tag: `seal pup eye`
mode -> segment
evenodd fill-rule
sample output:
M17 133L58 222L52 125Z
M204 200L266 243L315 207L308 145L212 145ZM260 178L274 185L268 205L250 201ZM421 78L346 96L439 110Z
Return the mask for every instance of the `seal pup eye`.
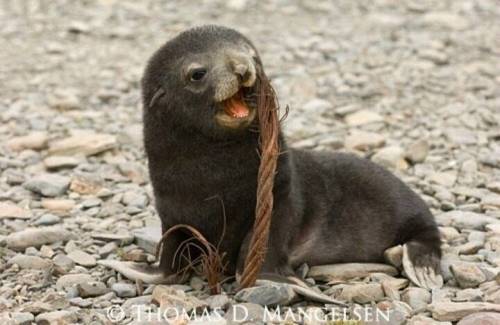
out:
M189 73L189 77L190 81L196 82L197 81L201 81L204 77L206 75L207 71L205 68L194 68L196 69L192 69Z

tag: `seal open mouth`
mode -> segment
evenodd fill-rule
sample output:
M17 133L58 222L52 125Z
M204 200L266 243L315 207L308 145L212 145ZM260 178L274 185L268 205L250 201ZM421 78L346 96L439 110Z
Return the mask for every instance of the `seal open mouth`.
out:
M250 110L244 100L243 95L243 91L241 88L237 93L228 99L224 100L222 104L224 108L224 112L228 115L234 118L244 118L249 116Z
M216 119L219 124L225 127L234 128L238 128L247 126L254 120L256 113L256 104L254 99L255 95L253 89L249 87L241 87L234 95L220 102L221 110L216 115Z

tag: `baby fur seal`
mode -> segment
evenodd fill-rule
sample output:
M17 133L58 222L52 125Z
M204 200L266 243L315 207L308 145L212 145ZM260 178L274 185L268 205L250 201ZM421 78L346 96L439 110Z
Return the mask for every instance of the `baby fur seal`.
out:
M213 25L193 28L183 32L163 45L150 59L142 79L144 134L145 147L157 210L161 219L163 233L176 224L187 224L197 229L226 256L228 274L241 273L251 235L255 215L257 178L259 163L255 81L264 73L262 62L254 45L244 36L233 29ZM273 193L274 203L269 242L262 273L292 277L295 268L306 262L309 266L348 262L384 262L384 251L394 246L403 245L403 267L408 277L417 285L428 288L442 286L442 280L439 275L440 237L434 218L424 202L408 187L388 171L366 159L347 154L298 150L287 147L286 140L280 135L279 142L282 153L279 158ZM159 266L171 283L179 280L174 274L187 263L175 259L178 247L191 235L178 231L168 237L163 247Z

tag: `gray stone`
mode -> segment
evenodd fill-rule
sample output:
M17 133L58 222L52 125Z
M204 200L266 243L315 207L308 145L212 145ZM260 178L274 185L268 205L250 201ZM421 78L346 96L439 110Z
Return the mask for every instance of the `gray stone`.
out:
M117 141L115 136L107 134L101 134L85 133L56 141L50 144L49 149L49 153L52 155L68 156L75 155L92 156L114 148L117 146Z
M71 233L61 227L57 226L51 226L53 227L33 228L28 228L19 232L12 233L7 236L5 240L8 248L18 251L20 251L32 246L35 247L39 247L46 244L51 244L60 241L65 242L72 237Z
M128 299L123 303L122 308L126 309L125 310L133 307L134 306L150 305L148 304L152 303L152 295L143 295L145 296L141 296L133 298Z
M188 296L183 291L174 289L170 286L161 285L157 285L154 289L152 295L152 302L156 304L160 307L160 310L164 310L168 308L171 311L175 313L174 308L178 311L183 311L189 312L202 309L208 305L206 303L193 296Z
M67 272L71 271L74 267L75 265L74 261L67 256L67 255L61 253L57 255L53 258L53 262L55 266L59 268L62 272Z
M35 193L48 197L56 197L65 194L69 187L70 182L70 178L62 176L55 174L41 174L34 177L28 180L24 183L24 187L29 190Z
M146 227L138 229L134 231L135 241L138 246L143 249L147 252L151 254L156 254L156 247L157 243L161 240L161 227L157 227Z
M34 222L35 225L40 226L47 226L56 224L61 222L61 218L58 216L53 214L47 213L48 214L44 214Z
M428 141L421 139L423 140L418 140L412 143L406 148L405 157L407 160L414 164L424 162L429 152L430 148Z
M440 321L451 321L455 322L467 316L475 313L484 312L493 312L500 313L500 305L498 304L479 302L462 302L458 303L452 302L440 302L429 305L429 309L431 310L433 318Z
M124 283L116 283L111 286L111 290L116 293L117 296L120 297L124 298L135 297L137 294L136 286L132 284Z
M368 110L360 110L346 116L345 119L346 123L350 126L358 126L383 121L383 117L378 114L378 113Z
M447 28L453 30L462 30L466 29L469 25L467 19L459 15L450 12L444 11L431 11L433 12L426 13L421 19L424 24L441 28Z
M389 169L393 169L404 170L408 168L408 164L404 158L404 152L402 148L395 146L386 147L379 150L376 154L372 156L372 160L376 163Z
M482 198L481 203L483 207L483 208L487 209L488 208L500 209L500 195L492 193L492 194L487 195Z
M468 316L464 318L457 323L457 325L495 325L500 324L500 313L485 312L483 313L476 313Z
M412 287L406 289L401 296L402 300L412 307L412 309L416 311L425 310L427 306L431 301L431 293L425 289L421 288Z
M344 144L346 148L365 151L371 149L377 148L383 146L385 142L385 138L383 136L376 133L355 130L350 133L346 138Z
M78 273L80 274L70 274L64 275L59 278L56 283L56 287L60 290L65 290L79 284L89 283L93 281L93 279L91 275L83 273Z
M28 325L33 324L31 323L35 321L35 318L33 314L29 312L13 312L12 314L11 312L12 321L13 319L15 325Z
M31 216L31 212L28 210L20 207L12 203L8 202L0 202L0 220L9 218L16 219L29 219Z
M33 132L24 136L14 137L8 140L6 144L9 149L13 151L20 151L28 149L35 150L41 150L47 147L48 140L48 136L46 132Z
M12 265L12 264L16 264L22 269L35 269L44 270L48 269L52 266L52 262L49 260L41 258L37 256L34 256L24 255L19 254L15 256L8 260L7 264Z
M463 288L473 288L478 286L482 283L486 281L486 277L479 267L471 263L458 263L451 265L451 271L460 287Z
M447 54L441 51L440 51L433 49L424 49L419 51L419 56L424 59L429 60L439 65L446 64L449 62L449 58Z
M68 257L72 260L77 264L86 267L91 267L96 265L96 259L91 255L87 253L80 250L74 250L70 252L69 251Z
M288 305L297 297L293 289L286 285L280 284L271 284L267 285L259 286L247 288L241 290L235 295L235 299L241 302L245 302L258 304L263 306Z
M65 324L69 324L74 323L78 321L78 315L73 311L60 310L62 311L56 311L44 313L40 314L35 318L37 325L46 325Z
M80 283L76 286L81 297L83 298L100 296L110 292L110 288L109 290L104 283L99 281L93 281L89 282L84 282Z
M343 288L339 299L358 303L363 304L380 301L384 299L384 292L381 284L358 284L354 285L348 285Z
M455 183L457 179L457 173L453 171L448 171L450 172L436 172L430 173L428 178L430 182L441 185L445 187L452 187Z
M148 198L145 194L132 191L128 191L124 193L122 200L123 204L127 206L131 206L136 207L140 209L144 209L147 205L149 203L149 199Z
M452 300L458 302L475 301L482 301L483 294L481 290L479 289L473 289L469 289L461 290L457 292L455 298Z
M65 168L72 168L77 166L85 160L83 157L61 156L49 156L43 160L43 162L45 166L48 170L55 170Z
M484 227L488 224L496 224L500 223L500 220L490 217L486 215L472 212L458 211L451 211L437 215L436 216L436 220L439 225L446 226L453 226L460 229L467 229L484 230Z

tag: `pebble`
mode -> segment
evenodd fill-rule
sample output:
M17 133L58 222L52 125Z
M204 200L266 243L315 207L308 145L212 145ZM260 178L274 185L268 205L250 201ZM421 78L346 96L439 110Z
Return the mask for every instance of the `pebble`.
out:
M51 214L43 214L42 216L37 219L34 223L34 225L41 226L48 226L57 224L61 222L61 218L59 216Z
M472 212L464 211L460 211L451 211L439 214L435 216L436 219L439 225L444 226L452 226L461 229L465 229L484 230L485 226L489 224L499 224L500 220L490 217L486 215Z
M464 17L448 12L433 11L425 14L421 19L424 24L430 25L442 28L446 28L454 30L462 30L466 29L469 25L468 21Z
M76 273L74 274L70 274L64 275L59 278L56 283L56 287L60 290L65 290L75 286L79 284L89 283L93 281L93 279L91 275L83 273Z
M474 288L478 286L487 280L486 277L479 267L473 264L469 263L458 263L451 265L450 269L460 287L463 288Z
M296 294L293 289L286 285L280 284L269 284L271 285L266 285L247 288L243 289L236 293L235 298L237 301L258 304L264 306L277 306L275 305L285 306L289 304L296 298Z
M77 135L50 143L49 148L49 154L59 156L72 156L77 155L90 156L98 154L114 148L117 146L117 141L115 136L107 134L95 134L87 133L85 134Z
M432 49L424 49L420 51L419 52L419 56L424 59L429 60L439 65L447 64L449 62L449 58L447 54L443 52Z
M56 311L44 313L37 315L35 319L37 325L46 325L65 324L69 324L74 323L78 321L78 315L73 311L60 310L62 311Z
M457 325L495 325L500 324L500 313L477 313L468 316L464 318L457 323Z
M346 123L350 126L358 126L383 121L383 117L378 114L378 113L368 110L360 110L346 116L345 119Z
M12 320L14 321L14 325L28 325L33 324L31 323L35 321L35 317L32 313L26 312L12 312L11 315Z
M116 283L111 286L111 290L116 293L118 297L126 298L135 297L137 294L136 286L131 284L125 283Z
M145 194L137 193L133 191L128 191L124 193L122 200L123 204L127 206L131 206L136 207L140 209L144 209L147 205L149 201L148 197Z
M86 267L92 267L96 265L97 263L95 258L91 255L83 251L79 250L74 250L70 252L67 256L77 264Z
M430 182L447 187L452 187L455 183L457 179L457 174L454 172L434 172L430 174L428 178Z
M27 209L22 208L12 203L8 202L0 202L0 220L5 218L22 219L29 219L31 216L31 212Z
M77 284L76 286L80 296L83 298L94 297L101 296L108 293L110 291L103 282L97 281L93 281L89 282L82 282Z
M143 249L148 253L155 254L156 250L156 244L160 241L161 237L161 226L155 227L146 227L135 230L133 233L135 237L135 241L138 246Z
M48 103L51 108L62 111L76 110L81 108L81 103L78 97L72 91L64 90L60 90L55 94L48 97Z
M425 289L413 287L405 289L401 296L402 300L412 307L413 310L416 311L425 310L427 306L431 301L431 293Z
M110 242L115 242L122 246L131 244L134 240L134 236L131 234L127 232L123 232L121 233L93 233L92 232L91 237L97 240L100 240Z
M67 199L43 199L41 203L41 204L43 208L51 211L66 212L71 210L76 206L75 201Z
M160 310L164 310L167 308L180 310L188 312L188 313L194 310L197 310L206 306L206 303L193 296L187 296L184 291L178 290L168 286L162 285L157 285L154 289L152 295L152 302L156 304L160 307Z
M76 157L70 156L49 156L43 160L43 162L45 166L48 170L56 170L66 168L72 168L77 166L84 161L84 159Z
M385 143L385 139L383 136L376 133L355 130L350 133L345 139L344 145L347 149L351 149L364 151L372 149L382 147Z
M363 304L380 301L384 299L385 295L381 284L358 284L354 285L348 285L343 288L339 299L347 301L352 301L358 303Z
M56 197L65 194L69 187L70 182L70 178L56 174L41 174L33 177L28 180L24 183L24 187L29 190L37 194L48 197Z
M32 256L19 254L15 256L8 260L7 264L12 265L12 264L16 264L22 269L36 269L43 270L48 269L51 267L52 263L50 260L44 259L37 256Z
M65 242L73 237L70 232L63 228L58 226L50 226L52 227L34 228L27 228L27 229L9 234L5 239L7 247L13 250L17 250L18 251L23 250L29 247L39 247L46 244L51 244L57 242Z
M404 158L404 151L402 148L395 146L389 146L391 147L386 147L379 150L376 154L372 156L371 160L380 165L389 169L393 169L404 170L408 168L408 164Z
M53 259L54 265L63 273L69 272L73 269L75 265L74 261L64 254L61 253L56 255Z
M454 322L458 321L467 316L475 313L484 312L493 312L500 313L500 305L491 303L479 302L440 302L429 305L429 309L431 310L433 318L440 321L450 321Z
M413 164L421 163L424 162L429 153L430 147L430 146L427 140L422 139L414 142L409 145L406 149L405 154L405 158L410 162Z
M473 301L482 301L483 294L481 290L479 289L474 289L470 288L470 289L461 290L457 292L455 298L452 300L458 302Z
M35 150L41 150L47 147L48 141L48 137L47 133L43 132L33 132L27 135L18 137L14 137L8 140L6 143L7 146L10 150L19 152L20 151L28 149Z

